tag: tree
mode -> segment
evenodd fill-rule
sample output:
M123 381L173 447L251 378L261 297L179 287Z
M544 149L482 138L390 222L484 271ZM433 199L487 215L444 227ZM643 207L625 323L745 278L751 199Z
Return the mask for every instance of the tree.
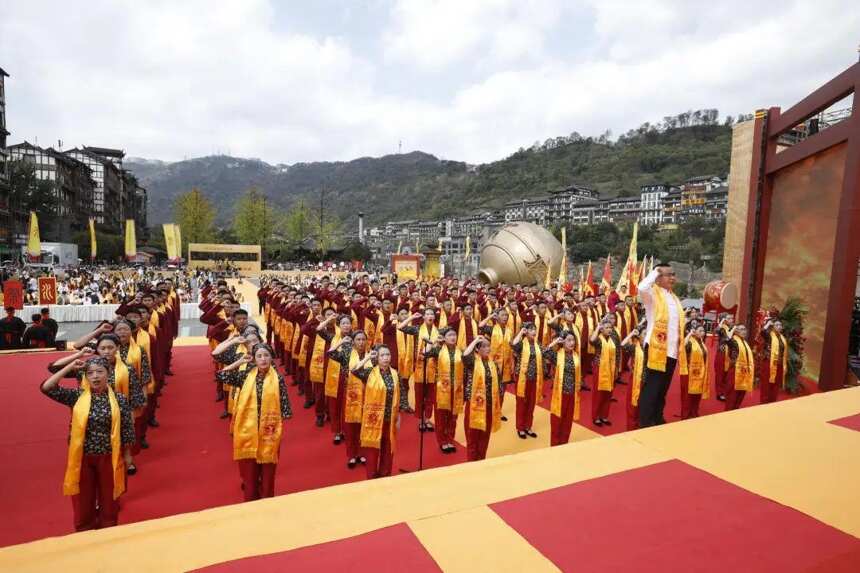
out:
M244 244L254 244L264 246L271 237L277 217L277 212L273 206L267 202L267 198L257 189L253 187L246 191L237 204L233 224L233 228L239 241Z
M215 232L214 227L215 209L203 193L197 188L192 188L192 190L177 197L174 206L174 219L180 225L183 245L182 253L186 252L187 244L193 242L205 242L213 240Z
M39 179L36 174L35 165L28 161L17 160L9 162L8 167L10 192L9 201L12 210L22 212L27 214L31 211L35 211L39 219L41 236L42 240L53 240L58 239L59 230L58 229L59 219L56 215L57 201L54 182ZM19 232L16 228L15 232Z
M300 243L309 236L312 225L311 218L312 214L304 200L299 200L283 217L281 226L281 232L290 246L294 247Z

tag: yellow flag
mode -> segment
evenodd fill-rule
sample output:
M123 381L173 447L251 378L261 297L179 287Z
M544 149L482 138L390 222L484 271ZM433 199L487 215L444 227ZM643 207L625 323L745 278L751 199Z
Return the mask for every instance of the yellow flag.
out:
M437 250L440 252L442 252L443 248L443 242L441 237L440 237L438 242L438 246Z
M629 247L628 258L619 278L615 291L620 293L621 286L626 286L628 289L628 294L635 296L638 283L637 254L638 222L634 222L633 231Z
M401 254L402 250L402 240L398 243L397 254Z
M90 258L94 261L97 256L97 242L95 228L95 222L94 218L89 218L89 229L91 244L91 253Z
M420 252L420 238L416 237L415 254L419 254Z
M560 286L567 283L567 264L566 260L567 256L566 241L566 228L562 226L561 233L561 239L563 255L560 267L559 277L558 281Z
M545 279L544 288L548 289L550 286L552 278L551 275L551 259L546 262L547 266L547 270Z
M168 260L175 260L176 256L176 250L174 226L175 225L166 223L167 224L163 224L163 230Z
M176 253L177 259L181 261L183 257L183 253L181 233L180 224L173 224L175 237Z
M466 236L465 247L465 258L468 259L471 255L471 241L470 236Z
M31 260L38 260L41 255L41 246L37 216L35 212L31 210L30 217L29 234L27 248L27 253Z
M130 260L136 256L136 247L135 224L134 219L126 219L125 240L125 255L128 260Z

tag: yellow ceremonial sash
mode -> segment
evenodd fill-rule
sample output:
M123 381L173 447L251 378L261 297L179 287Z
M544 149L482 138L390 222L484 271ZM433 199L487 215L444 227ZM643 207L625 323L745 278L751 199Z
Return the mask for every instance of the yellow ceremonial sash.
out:
M280 395L278 378L274 368L270 368L266 374L263 384L259 420L257 412L258 400L256 385L257 367L249 371L239 392L234 415L233 442L233 460L254 459L259 463L278 463L279 448L282 432Z
M586 311L585 322L588 328L587 349L589 356L593 354L595 350L590 338L591 335L596 327L597 321L594 312L590 309Z
M344 421L348 423L361 423L363 406L364 385L362 381L352 373L352 369L360 362L363 357L353 348L350 355L349 364L349 371L346 390L344 413Z
M552 315L548 310L544 316L542 316L535 314L535 324L538 334L537 342L543 346L548 346L552 339L552 334L548 322L552 319Z
M446 328L448 325L448 318L447 313L443 310L445 309L441 309L439 314L439 318L438 323L439 328Z
M223 383L223 389L227 392L226 407L228 414L235 414L240 387ZM236 352L246 355L251 355L250 351L246 343L241 343L236 348ZM242 364L238 367L240 372L244 372L247 370L248 364ZM230 432L232 433L232 426L235 425L235 418L230 428Z
M469 403L469 428L486 432L486 383L485 370L482 359L476 357L473 369L471 395ZM501 426L501 405L499 393L498 374L495 364L489 360L488 365L490 372L490 389L492 400L492 412L493 418L491 432L496 432Z
M325 383L324 377L326 366L325 348L326 342L318 333L315 337L311 356L309 378L312 383Z
M127 364L122 360L120 356L116 356L115 362L113 370L114 378L113 389L124 396L128 399L129 395L129 372ZM81 380L80 387L85 390L91 390L91 385L85 374Z
M566 356L567 352L564 348L557 352L552 399L551 404L551 413L557 417L561 417L563 386L564 374L566 363ZM582 379L581 362L579 354L576 352L572 352L575 370L575 374L574 378L575 384L574 411L573 419L578 421L580 412L580 391Z
M598 390L605 391L612 391L617 373L617 367L616 356L617 350L615 342L611 336L605 336L601 334L599 337L602 343L598 374Z
M739 390L752 391L754 378L752 351L745 340L736 335L733 337L737 344L738 348L738 356L735 365L735 379L734 384L735 390Z
M460 349L455 347L453 356L454 362L454 373L455 379L451 381L451 351L444 345L440 350L438 358L436 383L437 387L436 394L436 409L452 411L452 383L454 387L453 411L456 415L462 413L464 401L463 370L462 353Z
M147 331L139 328L136 334L136 341L138 345L145 353L150 372L152 371L151 335ZM152 376L146 387L146 393L150 394L154 393L155 382Z
M377 366L370 372L364 392L364 405L362 415L360 438L361 446L379 449L381 445L382 430L384 423L386 400L388 390L383 380L379 367ZM390 432L391 452L394 453L396 448L396 438L399 397L399 391L398 374L395 370L391 369L393 384L392 410L390 420Z
M92 399L92 394L89 388L84 388L83 392L79 397L72 410L71 429L67 462L63 485L63 494L67 496L80 494L80 476L82 463L84 443ZM111 454L113 473L113 499L117 499L125 491L125 468L124 461L121 455L121 416L119 405L113 389L107 388L111 412Z
M327 357L327 366L325 376L325 381L324 396L337 398L340 373L340 362L331 358ZM342 337L339 327L338 327L329 347L335 346L342 338Z
M631 390L632 394L631 398L631 402L634 407L638 405L645 364L644 351L639 342L634 342L634 348L633 367L631 383Z
M769 383L774 384L776 380L776 376L780 353L780 342L783 348L782 357L783 376L782 387L785 388L785 383L787 376L787 368L788 348L786 340L782 335L774 331L770 331L770 338L769 375Z
M407 335L398 328L396 334L396 339L398 354L398 367L397 369L401 377L407 378L411 376L413 371L414 349L414 337Z
M499 324L495 324L492 329L490 341L490 357L496 365L497 370L503 381L510 381L513 371L513 354L510 343L514 335L511 329L503 328Z
M142 375L142 355L140 347L135 340L133 336L130 340L126 356L126 361L128 365L133 367L138 377L139 381Z
M417 348L415 355L415 361L412 375L413 383L425 383L425 359L426 361L426 380L429 385L435 383L436 376L437 360L431 357L427 359L424 355L424 351L426 343L424 338L430 338L430 340L436 340L439 336L438 329L434 326L428 331L426 323L422 323L418 333Z
M654 326L648 344L648 368L654 370L665 372L668 353L668 326L669 314L668 303L661 287L655 286L651 290L654 300ZM684 350L682 338L685 331L685 317L681 303L677 296L670 291L670 295L677 307L679 322L678 330L679 350ZM686 352L680 351L676 355L683 371L683 364L686 360Z
M460 350L464 350L467 346L466 325L466 321L465 317L460 319L458 329L457 346ZM472 318L469 319L472 325L472 331L474 335L478 335L478 329L477 322Z
M523 340L522 345L517 383L517 397L525 397L525 393L528 364L531 356L531 348L532 344L527 340ZM542 395L544 378L543 369L543 361L542 352L539 344L535 343L536 375L536 381L537 385L536 394L538 401Z
M379 310L378 314L375 331L375 336L373 340L375 344L381 344L383 341L383 329L386 318L383 312ZM388 319L390 320L390 316Z
M690 338L690 353L685 364L683 365L680 374L688 376L688 394L701 394L704 399L709 398L709 371L707 357L707 351L702 342L695 338Z

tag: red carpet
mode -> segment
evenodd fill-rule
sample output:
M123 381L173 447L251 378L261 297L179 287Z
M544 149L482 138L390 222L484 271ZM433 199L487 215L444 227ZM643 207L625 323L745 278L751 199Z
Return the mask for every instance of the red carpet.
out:
M384 572L397 572L408 571L412 573L441 571L438 566L407 525L401 524L350 538L284 552L232 561L204 568L197 571L218 572L271 571L317 571Z
M529 542L563 571L629 571L662 573L668 571L725 572L729 571L846 573L857 571L860 563L860 540L794 510L752 493L679 461L675 460L607 476L492 505L492 509Z
M840 419L832 420L829 423L857 431L860 431L860 413L854 415L846 417Z
M207 346L174 348L174 377L169 377L157 416L162 427L149 430L148 439L152 447L137 456L138 475L129 478L128 492L122 498L121 524L241 502L240 482L225 421L218 418L223 405L214 403L214 386ZM2 356L3 376L0 382L0 398L6 409L0 439L0 492L0 515L5 516L0 529L0 547L72 532L71 502L60 493L67 451L70 410L42 396L37 386L47 377L46 365L62 354L52 354ZM348 470L343 446L333 446L330 427L314 427L312 410L305 410L294 386L289 388L295 418L287 421L275 489L278 495L365 479L364 466ZM413 417L403 418L394 468L417 469L419 432ZM425 468L466 461L464 447L451 456L440 453L433 434L425 434Z

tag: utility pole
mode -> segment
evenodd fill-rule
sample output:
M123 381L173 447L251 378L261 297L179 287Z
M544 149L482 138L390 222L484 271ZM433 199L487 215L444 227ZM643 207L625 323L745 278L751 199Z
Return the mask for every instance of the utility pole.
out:
M322 250L323 242L323 236L324 214L324 203L325 195L326 191L324 185L320 191L319 221L318 243L317 247L320 248L321 254L321 258L324 254L323 249Z

